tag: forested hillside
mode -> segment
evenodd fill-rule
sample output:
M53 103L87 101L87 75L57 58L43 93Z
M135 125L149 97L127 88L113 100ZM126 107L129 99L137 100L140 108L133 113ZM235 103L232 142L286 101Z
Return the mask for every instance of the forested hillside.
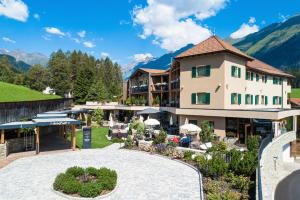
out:
M73 95L75 103L84 103L87 101L108 101L115 100L122 95L122 75L120 67L117 63L113 63L109 58L101 59L97 59L94 57L80 51L66 52L59 50L51 55L49 62L46 68L39 65L32 66L27 72L23 72L16 70L9 60L7 56L0 57L0 81L22 85L38 91L43 91L48 85L55 90L57 95L63 96L69 92Z

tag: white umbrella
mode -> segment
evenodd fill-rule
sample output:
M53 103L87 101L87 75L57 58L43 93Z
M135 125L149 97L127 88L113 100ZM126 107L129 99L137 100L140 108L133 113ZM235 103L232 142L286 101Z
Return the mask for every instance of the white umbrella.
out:
M112 113L110 113L109 120L109 127L113 127L114 124L113 121Z
M173 124L173 119L171 114L169 124L171 127Z
M188 118L185 119L185 124L188 124Z
M201 130L201 128L196 125L192 124L185 124L181 126L180 125L180 130L189 132L194 133L199 133Z
M144 121L144 124L148 126L153 126L160 125L160 122L158 120L154 119L148 119Z
M140 122L142 122L143 124L144 119L142 115L141 114L139 118Z

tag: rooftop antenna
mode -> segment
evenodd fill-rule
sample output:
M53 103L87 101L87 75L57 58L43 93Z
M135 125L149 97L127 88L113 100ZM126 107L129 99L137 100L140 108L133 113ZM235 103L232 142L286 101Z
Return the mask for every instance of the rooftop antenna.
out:
M214 26L213 29L213 36L216 36L216 31Z

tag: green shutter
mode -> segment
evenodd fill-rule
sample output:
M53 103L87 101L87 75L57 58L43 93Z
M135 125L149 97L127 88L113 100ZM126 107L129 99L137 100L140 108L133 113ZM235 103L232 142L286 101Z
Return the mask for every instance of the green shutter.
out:
M279 97L279 103L281 106L282 102L282 97Z
M268 105L268 96L265 96L265 105Z
M277 104L276 103L276 96L273 96L273 105Z
M247 106L248 102L248 95L249 94L245 95L245 103Z
M283 79L281 78L279 79L280 83L279 81L280 85L282 85L283 81Z
M260 75L256 74L256 81L259 81L259 76Z
M192 78L196 78L196 75L197 71L196 73L197 69L196 67L192 67Z
M196 104L196 93L192 93L191 98L191 102L192 104Z
M211 66L209 65L208 64L205 68L205 75L209 77L210 76Z
M241 78L241 68L238 68L238 77Z
M206 104L210 104L210 93L206 93L205 97L206 95Z
M254 77L254 73L252 71L251 73L251 81L253 81Z
M241 102L241 94L238 94L238 103L240 106Z
M235 77L235 66L232 66L231 69L231 73L232 77Z
M246 80L249 80L249 78L247 70L246 71L246 75L245 73Z
M258 105L259 103L259 95L256 95L255 98L255 105Z
M266 75L265 75L265 82L266 84L268 80L268 76Z
M251 100L251 106L253 103L253 95L250 96Z
M235 94L233 93L231 93L231 104L235 104L234 99Z

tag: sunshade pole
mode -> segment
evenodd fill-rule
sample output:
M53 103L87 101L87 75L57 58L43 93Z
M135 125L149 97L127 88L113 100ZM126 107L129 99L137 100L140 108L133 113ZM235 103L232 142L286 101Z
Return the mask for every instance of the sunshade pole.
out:
M1 144L4 144L5 143L5 139L4 130L3 128L1 131Z
M40 129L38 126L35 130L36 138L36 154L39 154L40 150Z
M72 150L75 151L76 149L76 136L75 125L72 125Z

